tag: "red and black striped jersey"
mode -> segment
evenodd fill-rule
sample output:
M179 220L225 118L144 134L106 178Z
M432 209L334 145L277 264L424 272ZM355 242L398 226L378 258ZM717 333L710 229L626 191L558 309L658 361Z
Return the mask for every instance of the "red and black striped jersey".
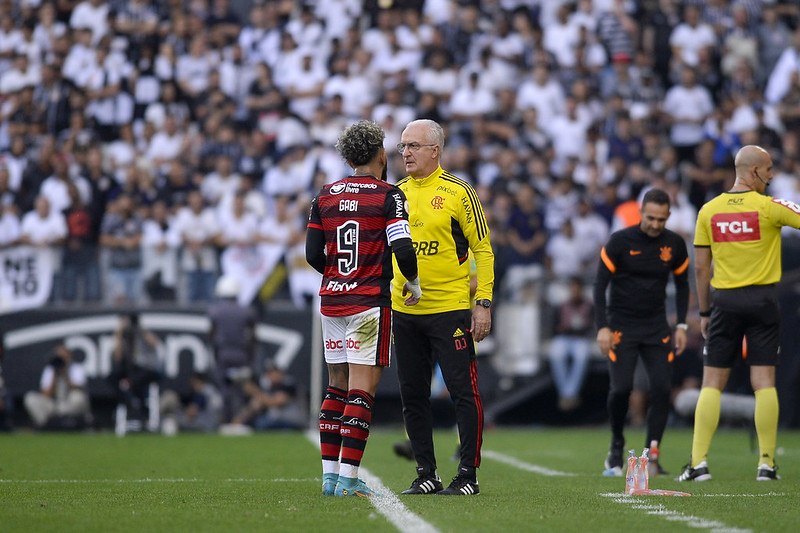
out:
M390 284L393 274L390 244L397 239L410 239L406 198L402 191L395 186L370 176L352 176L323 187L312 202L307 229L315 229L324 231L325 263L320 293L322 314L328 316L349 316L374 307L390 307Z

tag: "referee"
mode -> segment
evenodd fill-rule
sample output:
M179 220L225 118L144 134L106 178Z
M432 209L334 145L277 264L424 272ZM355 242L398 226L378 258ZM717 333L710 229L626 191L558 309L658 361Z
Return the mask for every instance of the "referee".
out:
M409 220L424 297L414 308L403 305L404 277L395 270L392 295L393 329L405 425L417 464L417 478L404 494L471 495L480 493L475 470L480 466L483 425L483 410L477 384L477 372L474 343L483 340L490 332L494 258L489 237L489 230L481 204L473 187L440 167L439 162L445 138L440 124L430 120L414 120L402 132L399 148L408 176L397 184L409 202ZM444 380L454 404L460 440L460 461L457 474L448 488L444 488L436 472L430 397L431 379L436 361L440 366ZM471 311L469 250L473 252L477 270L476 306Z
M669 414L672 364L675 354L680 355L686 347L686 319L689 297L688 268L689 262L686 244L680 235L664 228L670 213L670 199L665 191L653 188L643 196L640 224L613 233L602 249L594 288L595 320L598 329L597 340L601 352L608 358L610 385L607 403L612 433L611 445L605 464L607 475L622 475L624 444L624 428L637 360L640 356L649 380L650 403L647 414L646 448L654 441L661 442ZM674 340L666 315L666 287L671 275L674 279L677 319ZM606 290L610 283L610 296L607 304Z
M750 368L750 382L755 394L755 423L760 449L756 480L769 481L778 479L775 457L779 407L775 383L775 372L779 357L780 312L776 284L781 280L781 226L800 228L800 206L792 202L763 195L774 174L771 156L761 147L749 145L739 149L734 161L736 177L732 188L706 203L698 214L695 233L695 267L702 333L705 338L703 380L695 411L694 430L690 463L676 481L703 481L711 479L707 462L707 454L719 421L721 391L725 388L733 365L741 358L743 338L747 340L747 363Z

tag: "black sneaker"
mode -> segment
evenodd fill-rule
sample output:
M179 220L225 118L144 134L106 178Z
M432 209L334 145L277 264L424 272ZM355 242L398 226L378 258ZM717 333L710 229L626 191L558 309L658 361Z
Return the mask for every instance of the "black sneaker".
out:
M706 461L703 461L695 467L692 467L690 463L686 465L682 474L673 480L680 482L687 481L706 481L711 479L712 477L709 472Z
M779 480L781 479L777 472L777 466L770 467L766 465L758 465L757 481L768 481Z
M436 494L443 490L443 485L439 477L435 475L422 475L413 481L410 488L402 492L401 494Z
M604 463L605 470L603 475L610 476L616 476L618 477L623 475L622 469L623 465L623 460L624 440L612 440L609 452Z
M461 475L457 475L453 479L449 486L445 489L437 492L437 495L475 495L479 494L479 486L477 481Z

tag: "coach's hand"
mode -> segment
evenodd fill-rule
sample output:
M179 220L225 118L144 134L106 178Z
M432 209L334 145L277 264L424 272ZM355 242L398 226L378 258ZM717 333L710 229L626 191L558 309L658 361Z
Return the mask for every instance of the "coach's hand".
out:
M410 292L410 296L403 302L407 306L411 306L416 305L419 301L422 295L419 276L418 276L413 280L409 280L404 283L403 288L402 296L406 296Z
M679 356L682 354L686 347L687 343L687 331L681 328L675 328L674 340L675 354Z
M480 342L488 336L491 330L491 321L492 321L490 308L488 308L478 305L476 305L473 311L471 323L471 329L473 340L476 342Z
M597 343L603 356L608 357L611 348L612 342L612 333L609 327L603 327L598 330L597 335Z

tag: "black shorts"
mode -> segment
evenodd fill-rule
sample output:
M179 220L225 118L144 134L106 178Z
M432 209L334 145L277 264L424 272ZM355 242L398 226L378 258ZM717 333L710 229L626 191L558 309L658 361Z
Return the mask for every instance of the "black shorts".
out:
M746 364L753 366L777 366L779 359L780 335L780 312L777 294L777 288L774 284L730 289L717 289L712 292L712 312L704 352L704 365L721 368L731 368L743 355L743 337L746 337Z

